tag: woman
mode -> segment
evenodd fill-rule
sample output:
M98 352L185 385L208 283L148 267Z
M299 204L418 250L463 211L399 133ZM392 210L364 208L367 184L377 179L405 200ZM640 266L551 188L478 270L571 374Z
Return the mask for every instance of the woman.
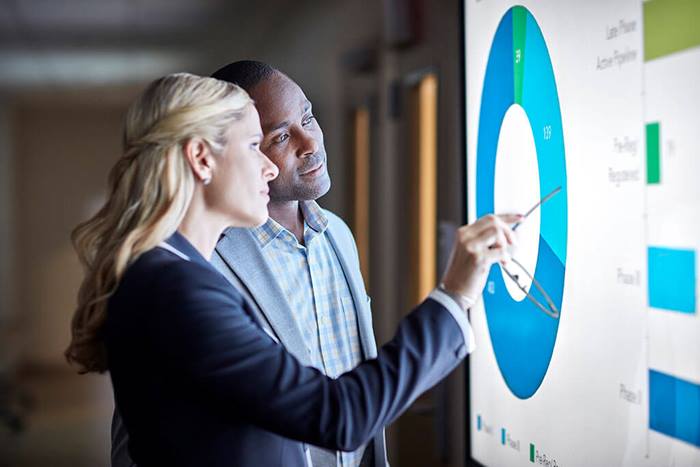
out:
M240 294L207 262L222 231L229 226L248 227L262 224L267 218L267 182L275 178L278 170L259 150L262 133L257 113L248 95L235 85L186 74L173 74L155 81L131 107L126 118L123 155L110 174L110 196L101 211L74 231L74 243L86 270L72 326L73 338L65 356L85 372L110 370L117 403L130 436L129 452L138 466L227 466L306 465L302 441L335 450L354 450L406 409L417 396L432 386L459 363L471 345L465 309L483 289L489 265L504 260L512 235L507 223L518 221L518 216L490 216L460 229L442 291L437 291L402 322L394 339L380 350L379 357L334 380L301 365L261 329Z

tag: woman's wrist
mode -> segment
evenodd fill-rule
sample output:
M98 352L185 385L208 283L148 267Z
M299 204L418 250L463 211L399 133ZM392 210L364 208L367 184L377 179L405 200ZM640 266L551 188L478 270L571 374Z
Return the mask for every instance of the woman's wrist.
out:
M438 290L439 290L446 294L456 302L465 313L469 309L476 303L475 299L469 296L449 289L445 286L444 282L441 282L438 286Z

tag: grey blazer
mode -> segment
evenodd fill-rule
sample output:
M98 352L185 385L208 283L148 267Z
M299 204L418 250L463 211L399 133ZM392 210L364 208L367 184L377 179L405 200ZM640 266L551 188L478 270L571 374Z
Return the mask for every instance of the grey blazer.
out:
M249 229L231 228L225 231L217 246L211 262L241 293L247 300L265 328L266 332L279 342L304 365L311 366L311 361L300 330L288 302L266 262L258 243ZM370 304L361 275L356 245L350 229L339 217L329 211L323 210L328 219L327 235L336 253L348 283L355 304L360 340L365 359L377 357L377 349L373 331ZM116 410L112 425L112 467L129 467L133 465L128 455L127 444L128 436ZM373 439L374 451L374 466L379 467L388 467L384 430Z
M253 310L267 327L266 331L280 341L283 346L303 364L308 366L312 365L301 330L293 317L293 313L271 270L267 264L256 240L248 229L230 228L219 241L211 262L243 295L250 303ZM370 301L367 295L360 269L358 254L353 236L347 225L337 216L329 211L323 210L328 219L327 235L338 258L349 286L355 305L360 340L365 360L377 357L377 347L373 331ZM374 449L374 466L379 467L388 467L384 431L373 439Z

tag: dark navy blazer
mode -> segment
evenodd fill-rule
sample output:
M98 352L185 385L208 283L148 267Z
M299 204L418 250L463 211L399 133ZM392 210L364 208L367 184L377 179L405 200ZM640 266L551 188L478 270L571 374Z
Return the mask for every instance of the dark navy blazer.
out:
M129 434L129 452L138 466L304 466L306 462L302 442L334 450L352 451L370 440L373 435L400 415L417 397L447 375L466 354L464 333L448 310L436 300L428 299L402 321L394 338L379 350L378 356L334 380L311 368L303 366L262 330L240 293L178 232L166 242L177 251L157 247L143 254L129 267L108 303L105 337L109 365L116 401Z

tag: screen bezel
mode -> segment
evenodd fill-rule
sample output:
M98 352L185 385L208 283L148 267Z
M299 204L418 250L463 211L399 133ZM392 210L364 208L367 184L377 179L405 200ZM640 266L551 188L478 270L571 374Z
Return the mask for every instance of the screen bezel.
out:
M459 46L460 54L459 58L460 68L460 74L459 78L461 83L459 91L460 95L460 121L461 171L462 199L464 206L462 212L462 224L468 223L469 219L468 185L467 142L467 87L466 78L467 74L466 65L466 0L460 0L458 17L459 25L460 42ZM486 467L473 458L472 454L470 376L470 358L466 357L464 365L464 389L465 399L464 408L465 466Z

